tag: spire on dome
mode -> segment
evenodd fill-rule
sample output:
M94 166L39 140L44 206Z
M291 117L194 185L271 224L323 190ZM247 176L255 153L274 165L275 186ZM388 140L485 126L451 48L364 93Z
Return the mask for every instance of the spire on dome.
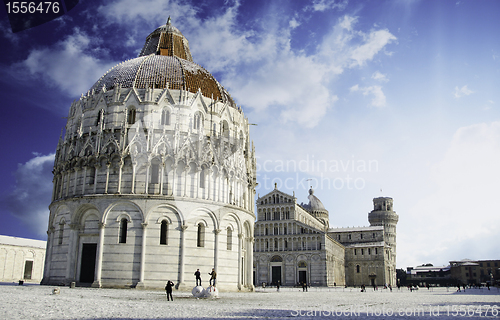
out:
M169 16L165 25L160 26L147 37L145 44L139 55L139 57L152 54L168 56L173 56L193 62L189 47L188 41L177 28L172 25L170 16Z

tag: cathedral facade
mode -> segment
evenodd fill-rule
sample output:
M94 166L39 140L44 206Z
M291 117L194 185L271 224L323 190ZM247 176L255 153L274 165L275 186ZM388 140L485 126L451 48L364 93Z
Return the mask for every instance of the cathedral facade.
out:
M374 209L367 215L371 226L352 228L330 228L328 212L314 193L313 189L309 190L309 204L298 204L295 195L289 195L280 191L276 187L273 191L257 199L257 220L255 224L254 263L254 283L259 286L263 284L294 286L304 283L315 286L369 286L396 285L396 225L399 217L393 210L393 199L384 197L373 199Z
M96 287L128 287L163 288L167 280L173 281L177 288L193 288L195 270L200 268L204 286L208 284L208 274L214 267L219 276L217 286L225 290L252 290L253 234L255 217L254 204L256 177L255 151L249 135L249 123L242 110L213 76L193 61L187 39L171 24L170 17L168 22L151 33L138 57L121 63L106 72L89 90L71 105L65 130L58 143L54 166L53 191L48 230L48 237L43 284L65 284L90 285Z

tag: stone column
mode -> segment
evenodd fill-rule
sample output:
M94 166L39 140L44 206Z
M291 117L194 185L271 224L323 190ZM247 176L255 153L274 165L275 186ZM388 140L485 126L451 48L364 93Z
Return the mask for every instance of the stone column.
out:
M134 194L135 192L135 184L136 168L137 164L138 163L134 162L132 164L132 179L131 190L131 194Z
M82 186L82 195L85 195L85 191L87 171L87 166L85 166L84 169L83 177Z
M55 229L54 227L49 227L47 233L47 245L45 262L43 280L42 278L41 284L49 284L50 280L50 279L51 258L52 254L53 238L54 237Z
M103 193L107 194L108 193L109 179L109 175L111 163L109 162L107 162L106 165L106 177L105 188L105 192Z
M151 164L149 161L146 165L146 171L145 188L145 192L146 196L148 194L149 180L149 175Z
M200 177L202 173L203 172L201 167L197 167L196 172L195 170L194 189L195 193L194 196L195 198L199 198L199 194L201 177Z
M68 197L69 191L70 182L71 178L71 171L73 170L69 169L68 168L67 177L67 181L65 193L65 197Z
M188 165L186 165L183 171L184 181L184 191L180 193L185 197L187 196L187 181L189 176L190 166Z
M68 258L67 264L67 268L66 281L68 284L75 280L76 274L76 269L75 271L76 264L73 262L77 261L76 257L78 249L78 233L80 228L78 224L69 224L70 228L69 239L67 259Z
M242 243L243 235L244 234L240 233L238 235L238 289L241 290L242 288L242 248L243 244Z
M103 257L104 235L105 229L105 224L100 222L99 223L99 239L97 256L96 267L95 278L93 284L92 282L92 287L99 288L101 287L102 261Z
M171 195L174 196L176 195L176 189L177 189L175 179L177 173L176 172L177 167L174 163L172 166L172 191Z
M142 229L141 253L140 270L139 281L136 286L136 288L145 288L144 279L145 268L146 250L147 228L148 223L141 223Z
M185 260L185 235L186 229L189 227L186 225L182 225L180 231L181 231L180 248L179 270L178 283L176 286L177 290L180 287L184 287L185 285L184 280Z
M214 232L215 237L214 244L214 268L217 273L218 271L218 255L219 235L221 231L221 229L215 229Z
M78 172L80 168L76 167L74 168L75 174L74 180L73 195L76 195L76 191L78 176Z
M163 195L163 189L164 179L164 175L165 169L164 171L165 165L165 164L163 161L161 164L160 182L160 187L159 194L162 195Z
M95 166L94 179L94 184L93 193L96 194L96 192L98 181L97 176L98 178L98 172L100 168L100 165L96 164Z
M58 192L58 196L57 198L59 199L63 197L63 193L64 179L64 172L61 172L60 175L60 180L59 178L60 184L61 185L57 188L59 188Z
M212 200L212 187L213 179L212 175L213 173L213 169L211 168L207 170L208 182L208 196L207 198L208 200Z
M119 168L118 183L118 188L117 193L120 194L121 194L121 188L122 178L122 174L124 163L123 159L122 157L119 164Z

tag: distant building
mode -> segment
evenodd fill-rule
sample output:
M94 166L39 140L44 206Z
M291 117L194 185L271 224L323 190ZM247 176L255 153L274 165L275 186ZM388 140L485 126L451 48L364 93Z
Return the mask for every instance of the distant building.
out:
M46 247L46 241L37 240L22 238L0 235L0 282L16 282L20 280L27 282L38 283L42 280L44 267Z
M451 278L455 281L465 285L470 284L490 283L494 284L500 281L500 260L476 260L465 259L458 261L450 261L451 271Z
M399 217L393 210L393 198L373 198L374 210L369 213L370 226L353 228L329 228L329 215L321 201L314 194L314 190L309 190L309 204L297 204L297 197L281 192L276 187L273 191L257 199L257 217L254 234L254 281L256 285L269 284L295 285L305 282L310 285L323 286L346 285L350 286L371 285L381 286L385 284L396 285L396 226Z
M430 264L414 267L408 267L406 275L406 283L409 284L421 286L431 285L432 286L446 286L455 285L451 278L450 266L434 266Z

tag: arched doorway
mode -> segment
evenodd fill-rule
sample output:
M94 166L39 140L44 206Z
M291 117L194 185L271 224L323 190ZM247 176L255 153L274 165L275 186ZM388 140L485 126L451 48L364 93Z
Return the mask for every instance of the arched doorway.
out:
M307 283L307 265L305 261L300 261L297 266L298 274L299 284L306 283Z
M271 285L275 285L282 284L282 264L283 260L281 256L276 255L271 258L270 263L271 273L271 277L270 281Z

